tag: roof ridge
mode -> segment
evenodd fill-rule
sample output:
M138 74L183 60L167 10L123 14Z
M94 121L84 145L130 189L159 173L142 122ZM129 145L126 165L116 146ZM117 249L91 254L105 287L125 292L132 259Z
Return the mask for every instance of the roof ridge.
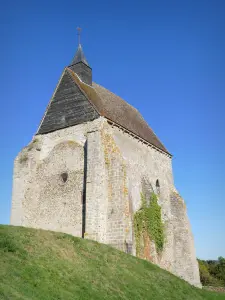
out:
M128 105L135 110L140 114L141 113L137 110L139 109L137 109L125 100L120 96L113 92L109 90L103 86L95 82L94 83L93 81L94 85L96 85L105 90L109 93L119 98Z

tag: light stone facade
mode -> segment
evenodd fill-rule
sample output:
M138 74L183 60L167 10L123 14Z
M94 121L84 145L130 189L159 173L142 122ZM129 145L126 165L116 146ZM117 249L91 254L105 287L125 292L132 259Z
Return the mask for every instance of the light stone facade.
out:
M65 232L75 236L88 238L111 245L123 251L136 255L135 240L133 229L133 219L134 213L141 208L141 193L145 194L148 199L151 192L157 192L166 234L165 246L161 255L157 255L154 242L150 242L147 258L155 263L196 286L200 286L198 266L195 253L193 238L184 202L174 187L171 156L143 142L116 126L112 125L104 117L100 117L96 120L45 134L35 136L32 142L20 152L15 161L14 172L11 224ZM63 174L67 174L67 180L63 181ZM156 187L157 179L160 187Z

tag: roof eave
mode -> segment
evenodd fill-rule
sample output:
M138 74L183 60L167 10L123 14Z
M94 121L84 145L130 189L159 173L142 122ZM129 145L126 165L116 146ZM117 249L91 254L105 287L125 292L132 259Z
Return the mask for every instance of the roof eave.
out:
M149 145L150 147L155 149L162 153L168 155L171 159L173 156L173 155L167 151L163 150L160 148L154 145L145 139L143 138L131 131L121 125L110 119L106 117L105 117L109 123L116 126L129 134L134 137L140 140L145 144Z

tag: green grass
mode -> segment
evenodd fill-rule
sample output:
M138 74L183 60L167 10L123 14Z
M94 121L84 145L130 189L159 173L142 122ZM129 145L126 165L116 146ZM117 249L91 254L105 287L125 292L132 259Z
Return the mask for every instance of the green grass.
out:
M20 227L6 226L0 225L0 299L9 300L29 300L33 299L38 300L65 300L86 299L90 300L103 299L130 299L134 300L143 299L189 299L193 300L204 299L225 299L225 294L218 294L195 288L184 281L148 262L131 256L105 245L64 234L41 230Z

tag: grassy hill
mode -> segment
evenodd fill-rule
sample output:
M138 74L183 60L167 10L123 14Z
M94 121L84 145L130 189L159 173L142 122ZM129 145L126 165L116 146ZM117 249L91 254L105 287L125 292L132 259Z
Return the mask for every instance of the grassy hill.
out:
M69 235L47 231L18 227L0 225L0 299L8 300L12 300L16 299L21 300L45 300L104 299L110 300L113 299L165 299L189 299L193 300L204 299L225 299L225 294L218 294L195 288L184 281L148 262L131 256L107 246L94 242L73 237Z

